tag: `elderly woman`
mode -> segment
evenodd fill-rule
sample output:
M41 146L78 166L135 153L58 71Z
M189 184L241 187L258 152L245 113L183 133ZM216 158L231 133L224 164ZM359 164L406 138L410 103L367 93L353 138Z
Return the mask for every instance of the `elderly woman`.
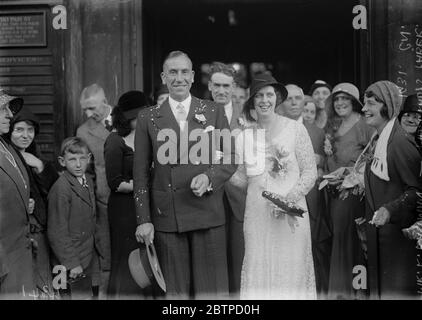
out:
M372 298L378 299L405 298L412 298L416 293L416 250L415 241L407 239L401 230L410 226L417 220L416 207L417 192L421 192L421 182L419 178L421 157L412 138L407 135L396 119L401 105L401 98L398 86L388 81L379 81L368 87L365 93L365 104L363 110L367 124L376 129L377 134L371 141L370 149L373 159L366 163L365 174L366 211L365 218L369 223L366 228L368 252L368 264L369 290Z
M23 107L11 120L11 125L8 137L14 148L18 151L23 162L25 163L30 182L30 199L31 209L29 218L31 235L34 242L35 249L33 254L34 258L35 281L40 294L51 294L53 290L52 285L50 261L50 251L48 241L46 235L47 209L47 198L49 190L58 177L57 172L51 163L41 160L37 150L37 146L34 140L39 131L39 122L36 116L27 108Z
M251 126L240 133L236 139L236 153L239 158L244 160L231 181L240 186L242 181L248 185L244 223L245 249L242 271L240 295L242 299L316 299L314 268L311 249L311 240L309 214L305 213L302 218L291 215L290 209L274 206L269 198L265 197L264 191L270 192L275 197L302 208L307 211L305 196L314 185L317 173L314 154L311 141L305 127L297 121L275 114L275 107L288 97L286 88L269 75L262 74L253 79L251 86L251 94L244 106L244 113ZM249 114L254 109L257 116L256 120Z
M330 180L329 205L333 231L331 260L330 265L329 288L329 299L355 299L357 293L352 286L353 278L353 269L356 265L363 264L364 256L357 235L355 220L364 215L364 203L359 195L350 194L347 198L342 197L335 187L342 181L335 179ZM328 121L326 130L327 134L326 144L327 166L330 173L342 167L353 167L357 159L369 141L373 131L366 123L361 113L362 105L359 99L359 90L351 83L340 83L334 87L332 95L327 100Z
M22 107L23 103L23 99L8 95L4 91L0 89L0 299L20 299L25 298L23 287L28 293L35 289L32 264L32 248L30 238L30 231L28 226L29 200L29 179L24 165L15 149L4 139L10 129L10 120Z

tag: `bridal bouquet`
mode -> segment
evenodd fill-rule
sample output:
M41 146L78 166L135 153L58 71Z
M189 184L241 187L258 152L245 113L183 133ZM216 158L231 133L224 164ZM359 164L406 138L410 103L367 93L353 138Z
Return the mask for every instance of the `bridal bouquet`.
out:
M270 176L275 179L279 176L280 177L284 177L287 172L287 169L289 161L286 159L289 155L289 152L284 150L282 146L281 148L274 148L272 153L273 153L271 157L270 156L270 160L272 163L272 167L270 171L269 172Z
M297 206L293 203L288 201L279 195L268 191L263 191L262 196L268 200L279 209L274 212L275 217L277 218L282 214L287 214L293 217L299 217L303 218L303 214L306 212L303 209Z

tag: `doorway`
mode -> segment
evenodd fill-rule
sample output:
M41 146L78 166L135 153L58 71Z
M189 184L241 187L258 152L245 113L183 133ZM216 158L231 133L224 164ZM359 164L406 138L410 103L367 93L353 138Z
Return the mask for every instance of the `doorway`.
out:
M206 82L201 67L214 61L229 63L238 63L245 66L248 81L252 74L251 67L253 63L263 64L281 83L295 83L302 87L306 94L313 81L320 79L334 85L340 82L351 82L360 87L359 34L352 26L353 14L351 9L360 2L356 0L335 1L331 0L229 0L225 1L219 0L145 0L144 5L144 66L145 92L152 92L154 87L160 83L159 75L162 69L162 61L171 50L182 50L191 57L196 74L192 92L201 97L206 93Z

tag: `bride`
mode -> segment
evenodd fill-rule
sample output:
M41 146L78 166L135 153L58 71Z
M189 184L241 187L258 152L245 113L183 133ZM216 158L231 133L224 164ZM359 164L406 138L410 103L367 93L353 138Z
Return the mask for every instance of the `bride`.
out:
M303 217L291 216L262 196L263 191L272 192L289 204L307 211L305 196L314 185L317 175L314 154L310 138L305 128L301 123L278 115L274 112L276 105L286 98L287 92L284 86L268 75L259 75L252 82L250 99L245 103L244 114L250 126L244 129L236 138L236 155L240 164L230 181L237 186L247 186L247 194L244 224L245 248L245 255L242 268L240 298L245 299L316 299L316 293L313 262L311 248L311 237L308 212L304 212ZM250 115L254 109L256 113L256 120Z

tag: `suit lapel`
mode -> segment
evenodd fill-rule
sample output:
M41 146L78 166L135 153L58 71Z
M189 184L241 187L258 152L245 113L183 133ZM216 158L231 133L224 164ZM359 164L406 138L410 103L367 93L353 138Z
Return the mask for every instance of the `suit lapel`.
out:
M174 130L177 134L179 137L179 132L180 128L178 123L172 111L169 103L167 99L160 107L156 116L155 115L155 119L157 126L161 129L166 129L170 128Z
M13 156L17 165L17 168L14 167L2 152L0 152L0 166L9 176L14 182L25 205L26 210L28 210L29 198L29 180L28 175L25 168L21 162L16 152L10 147L2 140L0 140ZM18 170L21 170L22 177L21 176ZM22 180L23 177L25 181Z
M76 177L72 176L69 172L66 171L63 173L71 186L72 190L84 201L91 207L92 207L93 203L91 202L90 195L90 190L88 190L80 184Z

